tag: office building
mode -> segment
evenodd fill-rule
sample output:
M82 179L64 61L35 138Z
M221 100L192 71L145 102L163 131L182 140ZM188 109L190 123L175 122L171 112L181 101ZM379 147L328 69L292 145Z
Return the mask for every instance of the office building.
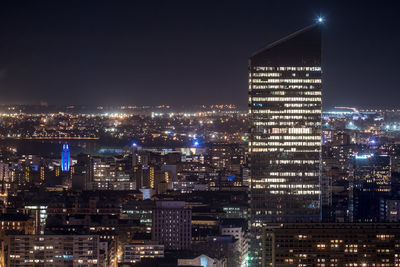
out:
M246 266L248 258L248 242L247 235L245 231L244 227L241 226L239 222L242 222L242 220L230 220L224 219L226 220L223 220L220 226L220 234L224 236L230 236L234 237L235 240L237 240L238 254L239 255L238 260L239 258L238 265L241 266Z
M190 266L194 266L215 267L228 267L227 262L225 258L220 259L216 258L213 258L204 254L202 254L196 257L191 257L179 258L178 261L177 266L186 266L186 267Z
M244 162L244 154L243 147L239 146L239 144L219 143L212 143L210 150L210 162L215 171L223 171L230 175L233 174L240 175L241 171L241 167Z
M390 197L391 191L391 163L390 158L387 154L371 153L357 153L352 159L352 163L349 169L349 175L348 179L349 183L349 198L350 196L349 213L350 221L357 222L375 222L384 219L381 215L382 210L381 201Z
M30 215L33 218L34 234L44 234L44 230L46 225L47 213L47 206L42 205L38 204L40 205L26 205L24 208Z
M156 201L156 207L153 211L152 215L152 239L164 245L166 250L183 250L191 248L192 230L192 213L190 209L185 208L185 201Z
M31 266L84 266L93 267L102 266L101 264L104 258L101 257L100 250L100 241L98 236L90 235L9 235L6 240L6 246L8 249L7 262L7 266L22 266L26 267Z
M18 232L26 234L33 234L34 232L34 222L33 218L29 217L28 215L17 213L13 214L13 213L6 214L8 213L2 214L0 214L0 236L2 236L7 232Z
M164 258L164 246L159 244L156 242L148 240L138 240L123 245L123 250L122 263L135 263L140 262L142 258Z
M10 181L11 183L10 175L11 177L9 167L7 163L0 162L0 198L5 204L7 201L7 197L8 193L7 192L10 187Z
M92 185L94 181L94 164L93 159L89 154L85 154L81 153L81 154L77 155L77 164L73 167L75 168L75 172L72 177L72 189L75 190L90 190L92 189Z
M400 263L400 225L396 223L297 223L283 224L269 225L264 228L263 241L263 245L264 251L270 251L270 254L266 253L263 257L263 266L273 266L277 267L296 266L330 266L334 267L351 266L398 266Z
M321 51L321 25L314 24L269 45L253 54L249 60L249 115L250 125L249 148L251 176L250 193L250 219L251 229L253 233L250 256L252 260L252 266L261 266L260 250L261 240L259 230L264 222L296 222L319 221L320 217L320 187L319 189L321 142L321 94L322 90Z
M212 258L222 260L227 266L232 267L239 267L246 266L242 260L241 245L239 241L232 236L228 235L210 235L202 242L193 242L192 249L193 253L206 255ZM197 266L209 266L201 264L202 265L194 265ZM212 262L208 263L212 265Z

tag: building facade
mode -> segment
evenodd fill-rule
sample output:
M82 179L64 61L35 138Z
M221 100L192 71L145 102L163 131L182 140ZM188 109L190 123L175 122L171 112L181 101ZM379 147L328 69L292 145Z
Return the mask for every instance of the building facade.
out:
M397 223L298 223L296 224L291 223L287 224L279 224L266 226L264 229L263 240L263 246L265 251L271 251L271 254L266 253L263 266L285 267L294 266L313 266L328 267L357 266L399 266L400 262L400 225Z
M241 267L247 266L248 254L248 240L246 234L246 233L242 227L239 227L231 225L221 225L220 227L220 231L221 235L226 236L232 236L237 240L238 244L238 250L240 255L239 259Z
M251 56L249 62L249 108L250 128L249 149L251 174L250 195L250 224L253 234L250 257L253 261L252 266L261 266L260 248L261 242L260 229L265 222L303 222L320 220L320 165L321 143L321 101L322 85L321 56L321 26L316 24L305 28L267 46Z
M226 259L218 259L210 257L206 255L203 254L196 257L188 259L189 258L182 259L178 259L178 262L177 266L195 266L214 267L228 267Z
M141 240L136 242L131 242L123 245L123 250L122 263L135 263L140 262L142 258L164 258L164 245L161 245L157 242L146 240Z
M102 266L102 262L104 259L104 254L102 258L99 249L100 241L98 236L86 235L9 235L6 240L6 246L8 250L7 262L7 266L23 266L27 267L34 266L86 266L91 267Z
M152 239L164 245L166 250L181 250L190 249L192 236L192 214L190 209L185 208L185 201L156 201L156 207L153 211L152 215Z

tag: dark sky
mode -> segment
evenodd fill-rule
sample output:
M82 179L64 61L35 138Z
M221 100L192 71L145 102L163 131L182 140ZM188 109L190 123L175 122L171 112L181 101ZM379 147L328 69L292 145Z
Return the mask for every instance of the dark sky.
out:
M396 1L282 1L148 1L53 1L0 1L0 103L38 103L42 100L52 104L166 104L179 105L233 103L245 108L247 101L247 60L251 53L271 42L312 23L320 13L326 18L323 36L324 108L339 105L350 105L360 107L399 107L400 101L399 79L400 75L400 20Z

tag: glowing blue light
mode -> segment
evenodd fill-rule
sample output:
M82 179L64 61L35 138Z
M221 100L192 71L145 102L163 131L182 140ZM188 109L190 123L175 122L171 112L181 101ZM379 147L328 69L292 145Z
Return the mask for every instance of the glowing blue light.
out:
M205 256L201 256L200 261L200 263L201 267L207 267L208 265L208 258Z
M63 146L63 150L61 154L61 170L64 171L69 171L70 169L70 155L69 146L68 144L64 144Z
M229 176L228 175L227 180L232 181L234 180L235 176L236 175L231 175L233 176Z
M355 159L368 159L374 156L372 155L374 154L357 154L356 156L355 154Z
M97 152L102 153L120 153L125 152L121 149L101 149Z
M374 139L370 139L369 142L371 144L376 144L376 140Z
M320 17L317 18L317 22L319 23L323 23L324 22L324 18L320 16Z
M327 138L324 136L322 136L322 144L325 144L327 142Z
M199 141L201 140L195 139L194 139L192 143L192 146L195 147L199 147L201 142Z
M136 142L132 142L131 147L137 147L137 143Z

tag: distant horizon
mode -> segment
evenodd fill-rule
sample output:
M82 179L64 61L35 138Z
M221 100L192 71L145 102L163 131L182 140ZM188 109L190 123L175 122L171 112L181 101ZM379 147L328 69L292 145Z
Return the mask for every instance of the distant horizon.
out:
M58 104L52 103L47 105L39 104L0 104L0 107L30 107L53 108L65 108L74 109L78 108L99 109L100 112L102 110L98 108L108 109L106 108L118 108L123 110L127 110L136 108L141 109L181 109L192 109L209 108L213 108L217 109L217 106L225 106L221 109L230 109L243 111L247 111L248 107L244 107L236 105L231 103L223 104L224 103L216 104L206 104L184 105L162 104L118 104L114 105L108 104ZM382 107L360 106L342 105L333 105L335 106L325 107L322 108L323 112L337 108L345 107L348 108L354 108L365 111L366 110L396 110L400 111L400 107Z

